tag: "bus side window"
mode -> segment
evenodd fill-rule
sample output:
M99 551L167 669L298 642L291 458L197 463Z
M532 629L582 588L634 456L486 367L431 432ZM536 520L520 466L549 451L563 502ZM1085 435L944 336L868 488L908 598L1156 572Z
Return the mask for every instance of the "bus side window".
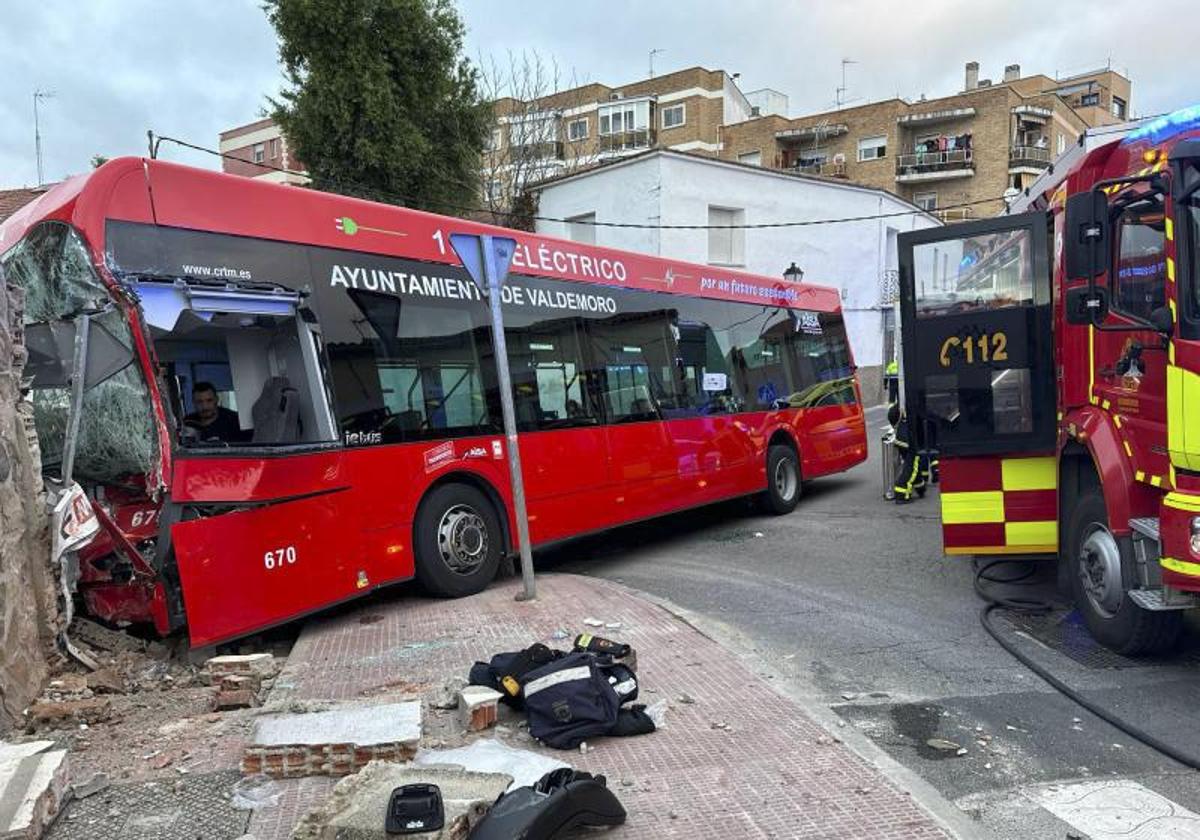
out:
M605 405L609 421L619 423L661 419L663 412L675 412L681 399L680 386L675 372L676 344L672 331L672 312L665 310L632 312L594 321L588 327L593 360L597 367L593 374L601 378Z

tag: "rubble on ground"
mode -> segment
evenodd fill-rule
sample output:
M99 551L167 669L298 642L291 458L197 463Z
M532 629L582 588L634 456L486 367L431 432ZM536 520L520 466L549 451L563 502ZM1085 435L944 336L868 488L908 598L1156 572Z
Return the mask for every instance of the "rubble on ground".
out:
M67 752L49 741L33 741L24 743L0 742L0 837L4 840L37 840L45 827L51 823L62 805L67 786L68 770Z
M278 779L312 775L344 776L356 772L373 760L405 762L414 756L421 737L422 703L414 700L373 706L341 704L327 711L262 716L256 723L253 737L245 749L241 764L242 772L249 774L263 773Z
M415 767L373 760L357 773L339 781L326 803L304 817L292 833L293 840L386 840L384 818L391 793L395 788L412 783L436 784L441 792L445 818L444 828L436 833L424 833L420 836L434 840L462 840L487 812L498 797L508 789L514 779L506 774L474 772L451 767L429 766Z

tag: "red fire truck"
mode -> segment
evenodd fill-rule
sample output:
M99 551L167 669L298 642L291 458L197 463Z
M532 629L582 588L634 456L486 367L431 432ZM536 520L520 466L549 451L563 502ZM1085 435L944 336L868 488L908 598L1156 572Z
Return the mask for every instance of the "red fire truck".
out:
M48 481L83 488L100 524L99 534L63 569L89 613L113 623L149 622L163 635L186 626L194 646L237 637L415 576L433 593L454 596L479 591L516 546L487 303L448 245L450 232L501 232L476 223L149 160L121 159L58 186L0 226L0 263L9 283L23 286L35 422ZM519 243L504 294L504 314L532 542L537 546L719 500L760 493L774 513L791 511L806 480L850 468L866 458L865 420L836 290L504 230Z
M1190 108L1153 121L1089 133L999 218L902 235L900 245L901 296L906 408L927 445L940 453L942 533L947 555L1037 555L1057 557L1060 587L1068 590L1096 640L1126 654L1161 650L1176 640L1183 610L1196 606L1200 583L1200 145L1200 108Z

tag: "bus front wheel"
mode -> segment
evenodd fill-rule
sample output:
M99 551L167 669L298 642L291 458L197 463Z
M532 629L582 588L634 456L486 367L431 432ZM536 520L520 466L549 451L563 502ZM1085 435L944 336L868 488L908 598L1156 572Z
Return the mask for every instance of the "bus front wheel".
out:
M763 499L764 505L768 512L778 515L790 513L797 505L801 492L801 476L796 451L789 446L781 444L776 444L769 447L767 455L767 487Z
M1094 488L1079 499L1070 519L1065 559L1072 582L1074 601L1094 639L1117 653L1132 656L1162 652L1173 645L1181 629L1181 614L1177 611L1153 611L1144 609L1134 602L1128 593L1133 548L1129 537L1118 537L1109 530L1106 507L1101 490Z
M467 484L449 483L435 488L421 504L415 521L414 536L416 576L421 585L432 594L444 597L462 597L482 591L494 579L504 548L503 536L495 508L480 490Z

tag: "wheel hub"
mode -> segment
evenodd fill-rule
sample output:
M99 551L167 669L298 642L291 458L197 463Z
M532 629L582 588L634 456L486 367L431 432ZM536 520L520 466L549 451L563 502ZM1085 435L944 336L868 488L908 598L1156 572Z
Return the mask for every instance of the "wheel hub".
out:
M1119 544L1111 533L1103 526L1097 524L1081 545L1078 561L1078 571L1084 593L1095 609L1106 617L1112 617L1119 608L1123 597L1123 592Z
M781 499L788 502L792 499L796 491L797 480L794 466L790 460L784 458L779 460L775 467L774 474L774 481L776 490Z
M488 545L487 527L483 519L475 509L467 505L454 505L443 514L438 527L438 545L441 556L447 567L458 574L470 574L480 567L487 555Z

